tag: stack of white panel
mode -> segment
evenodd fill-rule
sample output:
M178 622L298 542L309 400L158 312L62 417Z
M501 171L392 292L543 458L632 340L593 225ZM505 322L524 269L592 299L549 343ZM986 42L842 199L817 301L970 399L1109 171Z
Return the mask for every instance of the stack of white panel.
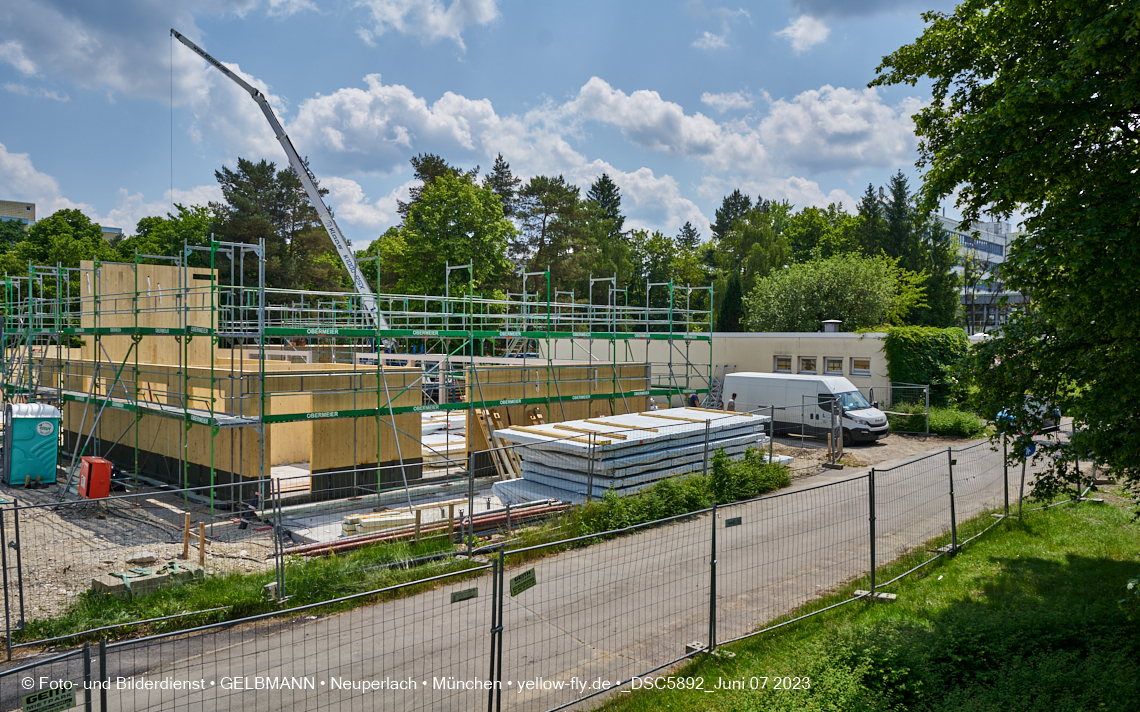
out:
M494 437L523 446L516 450L522 461L522 479L494 483L493 492L503 501L519 502L550 498L574 502L585 501L588 486L594 498L611 490L619 494L627 494L663 478L701 470L707 446L709 455L721 449L732 458L740 458L749 447L764 446L768 440L764 432L768 416L686 408L671 409L497 430Z

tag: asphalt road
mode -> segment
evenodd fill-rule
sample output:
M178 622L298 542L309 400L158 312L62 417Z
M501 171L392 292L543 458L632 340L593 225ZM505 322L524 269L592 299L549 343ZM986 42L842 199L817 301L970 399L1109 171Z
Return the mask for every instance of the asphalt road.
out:
M689 643L709 640L711 561L716 560L716 637L721 642L754 631L764 623L866 572L871 564L868 467L805 478L771 499L719 508L715 519L716 551L711 547L715 521L709 512L595 545L542 558L507 571L508 580L534 568L536 585L514 596L506 595L503 602L502 709L544 711L679 658ZM422 593L333 616L310 619L303 617L108 649L108 710L392 710L485 710L490 669L492 581L487 573ZM954 469L956 516L959 522L1004 500L1001 455L982 445L967 451L940 452L891 470L889 462L875 468L876 560L881 564L947 530L950 524L950 467ZM116 689L118 677L157 683L167 680L193 683L201 689ZM15 679L0 680L0 710L15 708ZM452 594L473 590L478 594L452 603ZM1010 472L1010 497L1016 498L1017 473Z

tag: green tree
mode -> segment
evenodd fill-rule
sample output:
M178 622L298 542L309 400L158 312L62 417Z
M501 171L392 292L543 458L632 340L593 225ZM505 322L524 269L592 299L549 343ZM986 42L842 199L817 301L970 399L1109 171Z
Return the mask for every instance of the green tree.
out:
M857 211L860 219L855 230L854 237L855 246L866 255L873 255L878 253L887 243L888 226L884 215L884 210L882 202L876 193L873 185L869 184L866 191L857 205Z
M454 177L464 175L462 169L451 165L443 158L435 154L422 153L410 159L414 174L414 178L421 181L421 185L409 188L409 202L397 201L397 211L401 218L406 220L410 206L419 200L423 190L438 178L446 175ZM465 174L473 178L478 172L478 166L473 171L469 171Z
M398 255L399 271L397 290L405 294L443 295L445 291L445 263L458 264L473 261L473 287L477 293L491 293L510 269L506 257L507 244L515 232L512 223L503 217L501 200L491 189L477 185L471 176L442 174L424 187L417 201L410 205L407 218L398 235L402 244L389 239L376 246L376 251L389 250L391 254Z
M175 204L177 215L168 214L164 217L152 216L141 218L135 227L135 234L124 238L115 246L120 259L125 262L133 262L136 254L174 256L182 255L184 245L209 247L213 216L206 206L186 206ZM195 250L190 257L190 264L194 266L209 266L209 257ZM169 262L144 257L140 262L170 264ZM224 261L224 254L218 257Z
M871 257L850 253L821 260L795 264L775 272L760 281L745 299L745 325L749 331L806 332L820 331L824 320L839 319L843 330L851 331L901 322L909 311L923 303L922 275L899 268L898 260L884 256Z
M517 262L544 269L550 266L552 283L563 289L570 287L580 294L587 293L589 274L610 274L620 266L628 264L627 248L621 240L600 241L600 237L609 232L609 223L602 218L595 203L581 200L578 187L567 182L563 176L552 177L539 175L529 180L519 192L519 217L522 224L519 239L512 245L511 256Z
M1140 418L1140 306L1135 297L1140 279L1140 175L1137 171L1140 131L1140 5L1084 0L965 0L952 14L925 13L926 28L920 38L883 59L873 86L931 81L932 101L914 117L924 175L923 200L928 209L955 193L965 221L977 221L984 212L1000 217L1022 212L1026 234L1012 243L1002 273L1009 287L1031 297L1027 308L1011 317L1000 335L976 347L974 369L980 413L994 419L1002 410L1012 417L998 421L1001 432L1031 431L1045 413L1025 399L1027 392L1054 404L1074 420L1075 430L1065 457L1095 458L1124 479L1140 479L1140 442L1134 425ZM1039 479L1038 493L1046 494L1064 480L1064 474L1054 469L1053 476ZM1025 438L1010 450L1021 453Z
M18 220L0 220L0 253L8 252L17 244L27 239L27 231L24 223Z
M77 268L83 260L112 261L116 259L116 252L103 238L101 228L80 211L73 209L63 209L31 225L27 231L26 238L2 255L5 274L27 275L29 263L36 265L54 265L59 262L63 267Z
M688 220L682 227L675 239L679 249L690 251L695 251L700 243L700 233Z
M785 234L792 252L792 259L799 262L829 257L857 250L855 235L860 219L846 212L840 204L832 203L825 209L807 207L789 217Z
M718 332L740 332L745 314L745 309L740 274L732 273L723 280L723 287L717 291L719 302L717 306L714 329Z
M609 237L616 238L622 234L625 218L621 211L621 197L619 188L606 173L603 173L591 186L585 198L597 206L602 219L609 221Z
M738 188L723 198L721 207L715 211L715 221L710 227L714 241L721 239L731 228L734 222L752 209L752 202L750 197L742 193Z
M498 153L491 172L486 175L483 182L483 187L488 188L498 196L503 207L504 216L510 218L515 216L519 185L523 182L511 172L510 165L505 160L502 153Z
M266 285L281 289L304 289L326 291L340 291L351 289L351 285L327 234L298 177L291 168L278 170L272 161L253 162L239 157L236 171L224 166L214 174L223 192L224 202L209 204L214 220L211 230L219 240L253 244L264 238L266 246L265 275ZM256 284L256 266L247 260L246 284Z

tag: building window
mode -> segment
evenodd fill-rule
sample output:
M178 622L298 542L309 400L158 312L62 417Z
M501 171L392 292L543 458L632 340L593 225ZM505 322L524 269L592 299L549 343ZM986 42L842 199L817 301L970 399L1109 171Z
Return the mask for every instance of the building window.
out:
M850 371L851 375L862 376L871 376L871 369L870 365L871 361L869 358L859 358L853 357L851 360L851 366Z
M825 371L826 375L836 375L840 376L843 375L843 366L841 358L825 358Z
M776 356L774 360L774 372L785 372L790 373L792 364L792 356Z
M817 359L814 357L801 357L799 365L799 373L816 373L817 369Z

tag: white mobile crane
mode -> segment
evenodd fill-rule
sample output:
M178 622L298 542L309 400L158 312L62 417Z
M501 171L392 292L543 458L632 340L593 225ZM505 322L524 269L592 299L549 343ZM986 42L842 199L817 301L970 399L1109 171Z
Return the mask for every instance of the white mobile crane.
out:
M371 315L373 326L382 329L388 329L388 323L379 312L376 298L360 271L358 264L330 211L324 202L310 174L263 94L257 89L230 70L193 42L172 28L171 35L200 56L249 93L258 104L287 155L291 165L301 182L312 204L319 214L321 221L351 278L365 310Z

